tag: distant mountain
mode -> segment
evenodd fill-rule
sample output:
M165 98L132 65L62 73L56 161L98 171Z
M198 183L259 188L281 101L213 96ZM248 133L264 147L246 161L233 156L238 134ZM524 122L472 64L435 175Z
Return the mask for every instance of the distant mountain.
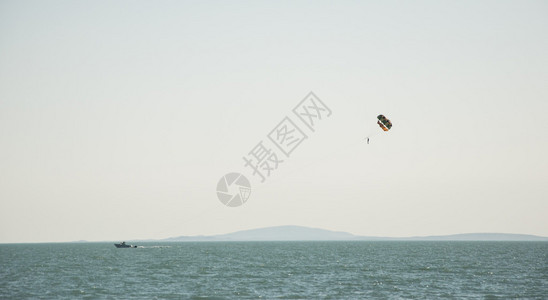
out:
M277 226L275 227L270 227L240 231L226 234L209 236L183 236L168 238L160 241L170 241L174 242L183 241L548 241L548 237L542 237L533 235L494 233L474 233L437 236L412 237L400 238L360 236L344 232L297 226Z
M361 238L349 233L332 231L321 229L296 226L278 226L276 227L271 227L247 230L226 234L211 236L182 236L165 239L162 241L304 241L308 241L315 240L319 241L326 240L358 240Z
M414 237L410 239L417 240L425 240L448 241L548 241L548 238L539 236L532 235L518 234L496 233L469 233L465 234L459 234L439 236Z

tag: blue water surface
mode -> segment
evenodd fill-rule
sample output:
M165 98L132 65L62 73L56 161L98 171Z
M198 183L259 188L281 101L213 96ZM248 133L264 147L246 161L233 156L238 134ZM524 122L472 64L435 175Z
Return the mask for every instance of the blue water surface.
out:
M451 298L507 299L511 298L548 299L548 242L406 242L196 242L174 243L144 243L137 249L118 249L111 243L0 244L0 299L26 299L31 298L54 299L317 299L353 299L386 298L430 299Z

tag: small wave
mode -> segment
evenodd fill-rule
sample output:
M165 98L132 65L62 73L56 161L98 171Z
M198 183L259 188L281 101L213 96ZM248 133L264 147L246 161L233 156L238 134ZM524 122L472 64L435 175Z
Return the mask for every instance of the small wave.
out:
M138 246L138 248L170 248L173 246Z

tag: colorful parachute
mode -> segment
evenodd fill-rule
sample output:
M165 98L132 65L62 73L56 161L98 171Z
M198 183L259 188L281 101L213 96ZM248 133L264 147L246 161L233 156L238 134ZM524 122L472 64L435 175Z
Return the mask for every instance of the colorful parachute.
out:
M377 123L384 131L388 131L391 129L392 125L391 121L384 116L385 115L381 115L383 114L377 116L378 119Z

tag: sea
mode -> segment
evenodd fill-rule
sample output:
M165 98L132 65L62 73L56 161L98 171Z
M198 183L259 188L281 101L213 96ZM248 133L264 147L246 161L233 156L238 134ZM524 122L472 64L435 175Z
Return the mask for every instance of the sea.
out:
M380 241L359 241L296 242L191 242L139 243L136 249L119 249L108 243L0 244L0 298L5 299L548 299L548 242Z

